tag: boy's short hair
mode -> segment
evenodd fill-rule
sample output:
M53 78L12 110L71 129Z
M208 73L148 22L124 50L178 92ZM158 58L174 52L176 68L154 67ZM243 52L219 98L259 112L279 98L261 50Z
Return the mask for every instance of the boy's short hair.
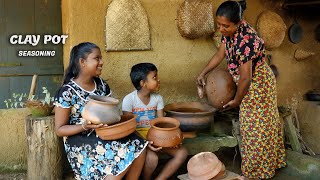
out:
M147 76L150 71L157 71L157 69L155 65L151 63L140 63L135 65L131 68L130 77L132 82L134 86L137 90L139 90L141 89L140 82L142 80L146 80Z

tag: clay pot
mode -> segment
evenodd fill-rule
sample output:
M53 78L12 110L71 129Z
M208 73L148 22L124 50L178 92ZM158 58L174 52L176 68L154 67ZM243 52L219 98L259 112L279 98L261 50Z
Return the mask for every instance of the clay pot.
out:
M236 91L236 85L233 80L231 75L230 74L227 70L218 69L214 69L214 70L210 72L206 80L205 90L209 104L218 109L222 109L224 105L234 98Z
M111 97L104 96L90 95L88 99L89 99L82 112L82 117L87 120L94 124L109 124L107 125L113 124L120 121L121 117L120 116L120 111L118 107L119 100Z
M173 103L165 105L164 110L166 112L166 116L174 118L180 121L180 129L185 132L192 131L203 130L209 128L211 124L214 120L214 112L217 110L207 104L198 102L176 102L178 103Z
M188 176L191 180L206 180L211 179L218 175L221 170L222 170L223 166L223 165L216 155L211 152L202 152L197 154L190 159L187 164Z
M148 132L147 134L147 138L149 141L153 141L153 145L159 147L174 147L178 145L182 142L183 138L181 130L179 129L179 125L180 125L179 121L173 118L167 117L160 117L158 118L153 119L155 120L150 121L151 127Z
M37 100L29 100L26 102L26 106L30 111L33 117L43 117L51 115L52 111L54 107L54 105L43 104L41 101Z
M121 119L119 123L109 126L99 128L95 129L96 133L101 139L106 140L114 140L122 138L127 136L135 131L136 127L136 119L137 115L121 115Z
M315 89L308 91L305 95L306 100L311 101L320 101L320 88L319 90Z

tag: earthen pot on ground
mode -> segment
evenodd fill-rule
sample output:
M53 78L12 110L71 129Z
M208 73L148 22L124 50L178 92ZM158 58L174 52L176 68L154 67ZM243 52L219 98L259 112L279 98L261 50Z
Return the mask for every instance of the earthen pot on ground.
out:
M218 109L222 109L224 105L234 98L236 91L236 85L233 80L231 75L230 74L227 70L219 69L215 69L209 73L206 80L205 90L206 94L209 104Z
M159 147L174 147L178 145L182 142L183 138L181 130L179 128L180 124L178 120L173 118L167 117L160 117L155 119L151 121L150 120L151 126L147 134L147 138L149 141L153 141L153 145Z
M217 157L214 153L210 152L202 152L195 155L191 158L190 159L187 164L188 176L191 180L208 180L213 178L219 174L219 172L224 169L222 169L224 165L223 164Z
M88 99L89 99L82 112L82 117L87 120L94 124L109 124L107 125L113 124L120 121L121 117L120 116L120 111L118 107L119 101L120 100L110 97L104 96L90 95Z
M136 127L136 119L137 115L121 115L121 119L120 122L112 125L95 129L96 132L99 137L104 140L114 140L122 138L127 136L135 131Z
M180 121L180 129L184 132L186 132L202 130L209 128L211 124L214 120L214 113L217 109L213 108L213 107L208 105L208 104L197 102L175 102L177 103L173 103L165 105L164 110L166 112L166 116L174 118Z

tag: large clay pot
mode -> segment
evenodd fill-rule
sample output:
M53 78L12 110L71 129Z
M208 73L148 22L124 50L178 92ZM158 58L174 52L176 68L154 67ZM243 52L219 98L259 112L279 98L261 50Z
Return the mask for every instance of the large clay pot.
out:
M113 125L99 128L95 129L96 132L99 137L104 140L114 140L122 138L127 136L135 131L136 127L136 119L137 115L121 115L121 119L120 122Z
M203 130L209 128L214 120L214 113L216 109L209 105L204 103L196 102L176 102L178 103L173 103L165 105L164 110L166 112L166 116L174 118L180 121L180 129L185 132L192 131Z
M180 125L179 121L173 118L167 117L160 117L158 118L153 119L155 120L150 121L151 127L148 132L147 134L147 138L149 141L153 141L153 145L159 147L174 147L178 145L182 142L183 138L181 130L179 129L179 125Z
M113 124L120 121L121 117L120 116L120 111L118 107L119 100L111 97L104 96L90 95L88 99L89 99L82 112L82 117L87 120L94 124L109 124L107 125Z
M191 180L206 180L214 178L215 176L219 174L223 167L223 163L216 157L216 155L211 152L202 152L195 155L191 158L190 159L187 164L188 176Z
M236 85L233 80L231 75L230 74L227 70L218 69L214 69L214 70L210 72L206 80L205 90L209 104L218 109L222 109L224 105L234 98L236 91Z

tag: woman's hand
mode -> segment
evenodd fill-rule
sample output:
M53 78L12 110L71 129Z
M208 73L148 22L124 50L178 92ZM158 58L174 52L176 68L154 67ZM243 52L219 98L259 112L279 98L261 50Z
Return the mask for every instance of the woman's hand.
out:
M202 86L206 85L205 84L206 79L205 81L205 75L204 75L201 73L197 78L197 84Z
M240 101L232 100L227 103L228 104L223 105L223 111L230 110L231 109L239 106L241 102Z
M84 130L95 129L102 127L105 127L109 125L105 124L93 124L89 121L88 120L84 120L82 124L82 126Z
M163 148L161 147L157 147L153 146L153 141L148 141L149 143L148 144L148 148L155 152L157 152L161 150Z

